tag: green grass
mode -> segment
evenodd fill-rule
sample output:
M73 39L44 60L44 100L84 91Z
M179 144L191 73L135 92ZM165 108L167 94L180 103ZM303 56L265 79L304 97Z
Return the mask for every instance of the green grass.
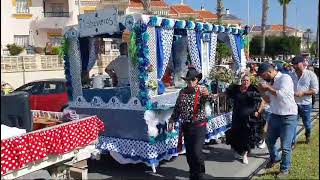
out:
M290 170L287 179L319 179L319 119L317 119L314 123L314 124L311 137L312 137L311 142L310 144L304 144L305 140L305 138L304 133L302 133L300 137L298 139L296 147L293 152L292 159L292 165ZM257 177L254 177L254 179L275 179L276 175L279 171L279 164L277 164L277 165L270 169L268 169L261 175Z

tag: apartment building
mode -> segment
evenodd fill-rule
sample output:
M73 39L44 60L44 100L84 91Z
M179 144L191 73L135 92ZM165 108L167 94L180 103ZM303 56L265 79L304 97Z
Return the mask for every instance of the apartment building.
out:
M142 0L101 0L101 4L96 8L98 9L102 9L114 6L118 8L119 14L128 14L141 13L145 13L143 6ZM154 15L163 16L168 16L169 12L169 5L163 0L151 0L150 3L150 8L152 12Z
M79 9L81 13L92 12L89 10L95 10L95 7L101 0L28 0L1 0L1 49L5 49L7 44L16 44L23 47L30 45L34 47L45 47L47 42L51 42L53 46L61 44L60 43L63 31L63 29L67 26L78 24ZM80 1L80 8L79 8L78 3Z

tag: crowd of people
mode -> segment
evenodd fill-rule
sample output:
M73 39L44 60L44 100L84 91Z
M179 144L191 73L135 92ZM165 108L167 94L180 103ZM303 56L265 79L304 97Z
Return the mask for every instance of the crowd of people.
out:
M302 55L297 55L287 64L281 68L269 63L262 63L258 66L253 66L241 76L241 85L234 84L229 86L225 94L233 100L233 112L231 129L226 132L226 143L230 145L235 154L235 158L240 158L244 164L249 164L247 155L254 147L264 148L266 143L269 152L270 158L266 168L270 168L280 161L280 169L278 177L287 176L289 172L291 164L291 157L292 151L296 142L296 130L300 116L305 128L305 143L310 143L311 125L312 97L318 92L318 79L315 73L307 68L306 59ZM205 132L206 120L204 106L206 101L214 102L218 95L209 93L208 89L198 84L202 77L202 74L197 72L194 68L189 68L186 77L182 78L188 83L186 88L181 89L172 115L169 121L169 131L173 130L175 122L180 122L185 139L186 154L188 163L190 168L190 179L202 179L205 173L204 158L203 160L202 149L205 138ZM275 144L280 137L281 151L279 152ZM256 77L256 82L252 83L251 76Z

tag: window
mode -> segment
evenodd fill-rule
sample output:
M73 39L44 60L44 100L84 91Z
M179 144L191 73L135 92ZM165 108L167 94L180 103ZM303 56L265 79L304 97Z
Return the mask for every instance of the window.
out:
M62 37L60 36L51 36L47 39L49 39L49 41L52 45L53 46L60 46L61 44Z
M16 13L18 14L22 14L29 13L29 7L28 0L16 0Z
M27 92L33 95L35 95L42 94L43 92L43 83L30 83L32 84L28 84L21 87L14 91L22 91Z
M18 46L24 47L28 47L29 43L29 35L14 35L14 43Z
M56 87L57 85L53 83L47 82L45 82L43 93L44 91L44 94L54 94L56 91Z

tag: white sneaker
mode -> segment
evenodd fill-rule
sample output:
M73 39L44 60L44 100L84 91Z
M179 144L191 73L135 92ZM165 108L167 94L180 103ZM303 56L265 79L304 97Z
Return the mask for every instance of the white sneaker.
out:
M258 148L262 149L266 147L266 145L265 140L262 140L262 143L259 143Z
M248 164L248 159L247 154L246 152L243 156L243 162L244 164Z

